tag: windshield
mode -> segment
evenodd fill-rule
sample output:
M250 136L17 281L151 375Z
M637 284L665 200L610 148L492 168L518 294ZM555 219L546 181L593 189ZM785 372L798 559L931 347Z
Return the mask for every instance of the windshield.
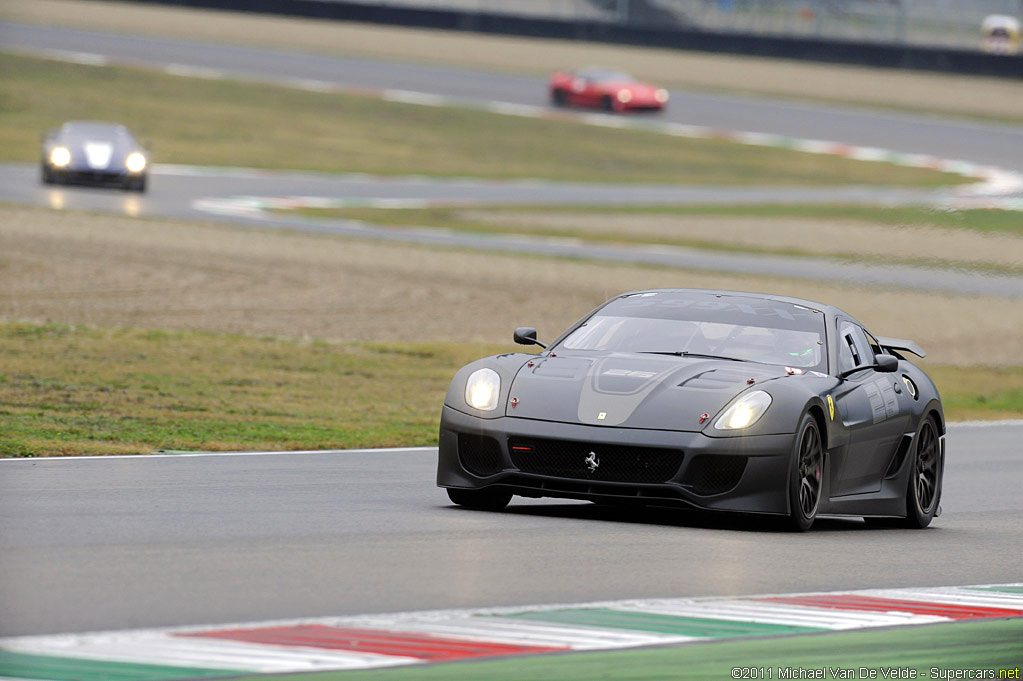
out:
M579 72L579 76L595 82L631 82L634 80L632 76L626 72L609 70L588 70Z
M821 369L826 366L823 315L799 306L759 301L754 304L733 301L705 300L664 295L657 301L652 295L639 300L619 299L606 306L563 340L559 347L570 350L708 355L806 369Z

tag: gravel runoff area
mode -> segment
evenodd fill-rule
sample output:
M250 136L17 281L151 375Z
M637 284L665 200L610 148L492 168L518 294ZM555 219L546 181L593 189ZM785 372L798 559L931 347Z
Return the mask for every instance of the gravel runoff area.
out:
M270 231L255 239L250 231L225 226L50 211L36 208L0 207L0 319L191 329L333 339L502 342L516 325L533 324L548 338L610 296L629 289L682 286L764 291L821 299L847 309L879 333L914 338L930 351L929 359L942 364L1016 364L1023 353L1023 307L1013 300L846 287L842 285L542 258L489 254Z
M0 5L0 19L159 36L421 62L442 63L528 73L546 73L555 68L595 64L605 64L630 70L637 75L675 86L764 95L828 100L871 106L896 107L964 115L1023 120L1023 90L1015 80L951 75L665 50L572 41L546 40L252 15L247 14L133 5L128 3L70 0L4 0Z

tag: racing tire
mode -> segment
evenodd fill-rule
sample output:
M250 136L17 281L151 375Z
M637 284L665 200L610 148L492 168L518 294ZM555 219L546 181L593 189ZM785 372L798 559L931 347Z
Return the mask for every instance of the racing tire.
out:
M803 416L795 437L789 472L788 491L790 512L786 523L789 529L800 532L809 530L815 521L823 489L824 463L824 451L822 437L816 421L810 413Z
M44 185L52 185L56 183L55 177L51 171L47 168L43 167L41 171L41 180Z
M614 100L610 95L606 95L601 98L601 107L603 111L610 113L614 113L616 110Z
M553 106L561 108L567 106L567 92L560 88L551 91L551 102Z
M513 496L511 492L498 488L487 488L479 490L448 488L447 493L450 500L457 505L476 510L499 511L507 506Z
M897 523L903 527L914 529L922 529L928 526L937 513L940 505L943 463L937 425L933 417L927 416L923 420L914 440L906 493L906 516Z

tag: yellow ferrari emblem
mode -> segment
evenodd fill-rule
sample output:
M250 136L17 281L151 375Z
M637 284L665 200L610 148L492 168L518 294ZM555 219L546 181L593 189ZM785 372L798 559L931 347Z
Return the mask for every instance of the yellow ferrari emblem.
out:
M834 401L830 393L827 397L827 402L829 410L830 418L833 422L835 417L835 406Z

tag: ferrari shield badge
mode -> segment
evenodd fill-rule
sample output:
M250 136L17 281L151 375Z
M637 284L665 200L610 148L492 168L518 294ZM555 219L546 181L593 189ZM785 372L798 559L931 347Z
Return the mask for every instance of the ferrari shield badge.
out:
M827 397L827 401L829 412L830 418L833 422L835 418L835 406L833 398L830 394Z

